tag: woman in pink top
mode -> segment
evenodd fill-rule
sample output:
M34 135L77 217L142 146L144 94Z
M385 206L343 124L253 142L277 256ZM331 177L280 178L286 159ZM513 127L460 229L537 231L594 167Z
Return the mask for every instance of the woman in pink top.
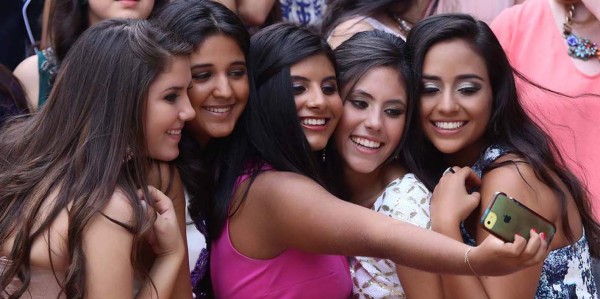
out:
M544 0L528 0L523 4L507 10L494 21L492 28L506 52L514 68L537 84L575 98L570 98L549 93L543 93L523 83L519 86L523 104L531 115L547 132L555 141L559 147L560 153L570 167L587 186L596 218L600 220L600 156L598 152L600 141L600 98L596 96L585 96L590 93L600 95L600 58L596 49L594 55L583 57L583 51L577 49L577 45L583 45L583 39L587 38L594 42L600 42L600 2L594 0L574 1ZM565 17L572 14L570 24ZM568 29L565 33L565 23Z
M334 197L326 189L325 179L320 172L323 151L340 117L342 103L338 93L333 54L325 41L311 31L288 24L276 24L262 30L252 37L249 55L251 91L247 107L232 135L232 143L220 172L220 184L216 192L209 228L214 239L211 248L211 273L215 295L219 298L348 298L352 289L348 266L344 256L352 255L373 256L390 259L397 263L425 270L449 273L472 274L470 266L479 274L490 275L514 271L540 261L547 248L536 233L528 244L519 236L514 244L506 244L493 237L473 248L435 233L387 217L376 212Z

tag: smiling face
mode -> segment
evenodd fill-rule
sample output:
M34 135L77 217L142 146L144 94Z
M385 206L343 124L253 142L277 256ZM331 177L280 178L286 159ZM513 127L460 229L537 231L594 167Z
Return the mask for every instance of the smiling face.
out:
M479 54L472 50L471 46L463 40L452 40L439 43L430 48L425 57L423 68L423 91L421 97L421 123L427 137L438 150L447 155L461 166L465 166L474 163L484 146L483 136L491 116L493 96L487 69L485 62Z
M342 112L342 102L338 93L337 85L334 68L330 60L323 54L318 54L304 59L291 66L290 71L296 107L300 123L307 139L313 151L321 150L325 147L329 138L333 132Z
M169 161L175 159L179 153L178 144L181 138L181 132L185 122L193 118L195 113L192 108L186 92L191 80L189 58L187 57L176 57L172 58L165 71L159 74L149 87L145 115L145 133L148 149L149 156L154 159L165 161Z
M191 56L192 87L187 91L197 116L186 124L195 139L202 144L205 144L212 138L229 136L233 130L238 119L242 113L248 100L249 90L245 56L237 43L233 38L220 34L207 38L202 44Z
M103 20L114 18L147 19L150 15L154 5L155 0L88 0L88 14L90 26L95 24Z
M380 167L393 153L399 144L402 136L406 120L407 98L403 79L398 71L390 67L378 67L369 71L359 80L351 91L345 96L344 111L341 119L335 131L335 145L346 166L359 173L371 173Z

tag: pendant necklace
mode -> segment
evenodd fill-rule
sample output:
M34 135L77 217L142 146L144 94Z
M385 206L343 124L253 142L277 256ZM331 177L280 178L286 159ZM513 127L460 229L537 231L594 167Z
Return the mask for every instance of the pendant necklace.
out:
M596 43L591 42L589 39L585 38L579 37L572 33L572 28L575 6L576 5L572 4L567 6L568 8L563 25L563 36L565 39L568 46L568 53L571 57L585 61L591 58L595 58L600 60L600 52Z

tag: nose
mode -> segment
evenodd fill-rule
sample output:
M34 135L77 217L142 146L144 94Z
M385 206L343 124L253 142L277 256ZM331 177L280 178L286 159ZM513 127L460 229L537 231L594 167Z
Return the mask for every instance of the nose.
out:
M370 130L375 131L380 131L380 130L382 126L382 117L380 112L376 109L370 109L364 122L365 127Z
M233 92L228 78L226 74L222 74L216 77L216 85L214 90L213 93L215 97L222 98L229 98L232 96L232 92Z
M458 103L451 90L446 90L439 99L439 100L436 107L439 112L448 114L451 113L455 112L459 110L459 106Z
M186 91L186 93L183 93L182 97L183 97L180 102L181 103L179 111L179 117L183 122L188 121L194 118L196 114L196 113L192 106L188 96Z

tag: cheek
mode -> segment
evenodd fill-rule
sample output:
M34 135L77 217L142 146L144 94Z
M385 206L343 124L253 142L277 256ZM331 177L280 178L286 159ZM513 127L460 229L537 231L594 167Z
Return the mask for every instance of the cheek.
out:
M338 119L340 119L343 115L345 109L342 101L339 95L336 94L335 96L331 96L329 100L330 108L333 115Z
M234 93L238 102L246 102L248 101L249 93L249 84L247 79L245 80L237 80L233 85L232 83Z
M188 96L190 100L190 102L194 110L199 110L207 100L209 95L207 89L200 85L196 84L194 84L191 89L188 90Z
M396 119L393 121L388 122L386 125L386 130L388 134L389 141L394 149L398 146L403 135L405 126L405 117L401 117L403 118Z

